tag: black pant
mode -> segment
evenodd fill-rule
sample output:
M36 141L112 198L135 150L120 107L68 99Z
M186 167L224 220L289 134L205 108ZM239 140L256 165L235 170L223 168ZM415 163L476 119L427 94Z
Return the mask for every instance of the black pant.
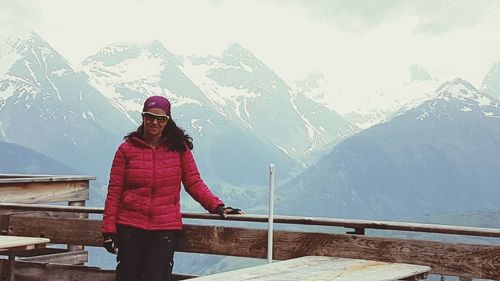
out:
M118 264L116 270L116 281L170 281L172 273L174 251L178 241L180 231L172 231L156 230L150 231L123 225L118 225L117 231L118 243L118 257L117 255Z

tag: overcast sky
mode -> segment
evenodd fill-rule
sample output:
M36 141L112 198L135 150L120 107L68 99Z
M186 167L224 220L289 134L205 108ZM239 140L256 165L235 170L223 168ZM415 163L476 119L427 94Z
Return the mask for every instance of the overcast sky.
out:
M342 89L373 89L408 80L408 66L417 63L441 79L464 78L479 87L485 74L492 65L500 60L500 0L281 0L268 1L250 0L175 0L0 0L0 26L11 29L26 25L38 33L75 66L107 44L118 42L146 43L158 38L171 52L181 55L204 54L220 54L229 43L236 42L247 49L287 80L298 79L313 71L320 71L334 84Z

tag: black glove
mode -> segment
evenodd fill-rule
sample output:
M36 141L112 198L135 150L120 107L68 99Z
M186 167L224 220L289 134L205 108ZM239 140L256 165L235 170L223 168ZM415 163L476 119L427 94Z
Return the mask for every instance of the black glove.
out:
M244 214L244 213L241 209L230 207L225 207L225 213L228 214Z
M109 253L116 254L118 253L117 239L116 234L110 233L104 233L103 236L103 246Z
M222 218L226 218L227 216L227 214L243 214L245 213L241 210L236 208L230 207L226 207L223 205L218 205L218 206L216 209L216 213L220 215Z

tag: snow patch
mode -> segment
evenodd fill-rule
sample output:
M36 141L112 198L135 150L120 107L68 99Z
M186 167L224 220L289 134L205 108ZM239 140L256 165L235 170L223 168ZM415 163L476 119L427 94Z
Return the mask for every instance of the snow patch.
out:
M1 121L0 122L0 132L1 138L2 140L7 141L7 137L2 125L3 125ZM1 105L1 101L0 104ZM1 110L1 106L0 107Z
M7 88L2 91L0 91L0 111L4 105L5 106L7 99L14 95L15 89L13 85L11 83Z
M466 112L470 112L473 110L471 108L464 106L461 110L461 111Z
M500 116L496 116L494 112L483 112L483 113L485 117L494 118L499 118L500 120Z
M425 112L427 111L423 112L415 119L419 120L423 120L428 117L430 116L429 112Z
M202 131L203 127L198 123L199 119L195 118L194 117L191 121L191 127L197 130L200 136L202 136Z
M487 106L492 104L493 102L489 97L482 95L478 97L477 100L480 106Z
M82 116L84 120L85 119L89 118L93 121L95 121L95 118L92 112L90 110L86 112L82 112Z
M234 115L238 117L247 128L253 128L249 122L250 116L249 104L250 106L252 100L260 96L260 94L248 91L247 89L238 89L231 87L226 87L209 78L208 75L211 70L218 68L228 68L228 66L213 61L210 65L204 64L194 64L191 62L186 62L181 68L184 74L192 80L201 90L205 95L213 104L217 112L229 119Z
M307 165L302 161L291 154L283 147L276 144L273 145L276 147L284 153L290 157L296 160L302 167L303 168L307 168Z
M88 72L93 74L94 78L102 77L109 83L116 84L139 81L159 82L161 73L165 65L163 59L154 56L149 52L145 50L140 53L140 55L134 58L124 60L117 64L112 66L104 66L101 61L94 61L82 67ZM102 76L94 75L97 73L103 74Z
M93 112L89 110L88 112L87 112L90 117L92 120L93 121L95 121L95 118Z
M54 75L55 75L59 77L62 77L68 74L70 72L66 69L59 69L57 70L56 70L50 73Z
M323 144L327 144L325 140L321 141L321 132L320 132L313 126L308 118L301 113L296 104L297 100L298 93L295 91L290 91L291 95L290 100L292 107L294 110L299 116L303 121L307 131L309 137L310 143L310 145L306 152L310 152L317 148L318 147Z

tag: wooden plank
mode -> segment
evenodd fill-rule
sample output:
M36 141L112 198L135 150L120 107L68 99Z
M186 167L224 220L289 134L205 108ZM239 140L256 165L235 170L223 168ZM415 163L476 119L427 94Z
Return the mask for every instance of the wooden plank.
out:
M25 211L27 212L14 213L15 216L21 216L38 217L42 217L61 218L80 218L80 213L64 212L43 211Z
M392 230L416 232L436 233L445 234L474 236L485 237L500 237L500 229L477 227L472 227L430 224L383 221L355 220L331 218L309 217L275 216L273 221L278 224L291 224L306 225L331 226L351 228L355 231L349 231L348 234L364 234L364 229ZM87 213L102 214L104 208L92 207L75 207L34 204L6 203L0 203L0 209L25 210L34 210ZM247 215L228 215L225 221L262 222L267 224L268 218L263 215L245 214ZM222 220L219 215L200 213L183 213L182 218L210 220Z
M57 212L80 213L84 213L103 214L103 208L99 207L70 206L56 205L31 204L13 203L0 203L0 212L6 210L16 210L33 211L46 212L53 211Z
M64 218L48 218L38 217L16 216L15 215L10 217L10 235L41 237L46 237L51 239L51 243L60 244L69 244L102 247L101 221L97 220Z
M307 256L279 262L215 274L195 278L192 280L201 281L236 280L243 281L247 280L258 281L304 280L305 281L327 281L331 280L340 281L350 281L355 280L374 281L397 280L411 277L420 276L430 271L431 267L406 264L381 262L356 259L350 259L319 256Z
M279 224L313 225L322 226L331 226L348 228L352 228L356 232L362 234L365 229L390 230L446 234L491 237L500 237L500 229L477 227L456 226L448 225L430 224L387 221L361 220L349 219L314 217L280 216L276 215L273 219L274 223ZM221 219L220 216L212 214L183 213L182 218L203 219L240 221L268 223L268 217L265 215L230 215L225 219Z
M89 200L89 194L88 181L69 181L67 182L41 182L26 183L22 182L14 183L0 183L0 202L19 203L44 203L55 202L74 201Z
M500 246L449 243L428 241L346 235L335 234L276 231L274 235L274 257L279 260L288 259L309 255L332 256L336 257L366 259L380 261L427 265L432 267L432 273L455 276L460 276L490 279L500 279ZM262 258L266 258L267 250L267 231L259 229L185 225L178 250L187 252ZM17 235L44 237L50 238L52 242L64 244L78 244L92 246L101 246L102 240L100 231L101 221L93 220L39 218L19 217L11 216L10 221L11 233Z
M115 281L115 270L105 270L94 267L69 265L42 263L26 262L16 261L15 265L16 271L16 281L76 281L74 280L83 281ZM0 272L6 277L8 264L6 260L0 260ZM174 280L185 280L196 276L173 274Z
M50 240L46 238L34 237L12 236L0 235L0 250L25 250L36 249L37 245L44 246L45 244L50 242Z
M79 264L82 265L88 261L88 252L84 250L76 251L66 252L51 254L41 255L29 257L18 258L18 260L23 261L47 263L55 263L62 264L75 265Z
M67 251L64 249L53 248L49 248L43 247L45 248L40 248L32 250L26 251L17 251L16 253L16 257L29 257L41 255L47 255L65 252ZM8 251L4 250L0 251L0 255L7 255Z
M0 174L0 185L7 183L18 183L41 182L53 182L76 181L86 181L95 180L96 178L95 176L79 175L40 175L18 174Z

